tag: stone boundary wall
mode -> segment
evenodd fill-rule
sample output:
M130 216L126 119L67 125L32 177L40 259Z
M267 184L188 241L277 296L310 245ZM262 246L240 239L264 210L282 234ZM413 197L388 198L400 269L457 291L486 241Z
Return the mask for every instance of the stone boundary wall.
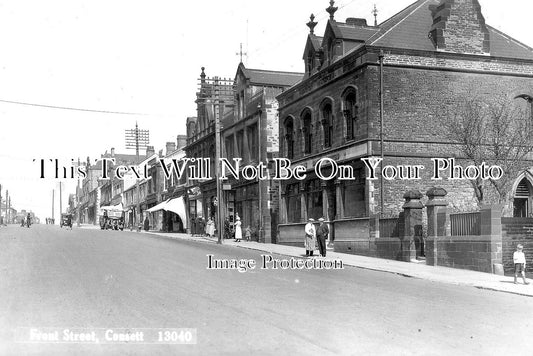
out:
M516 249L516 244L522 244L524 247L524 252L526 259L526 272L533 272L533 218L502 218L502 232L503 254L503 264L505 273L514 274L514 269L513 254Z
M434 251L436 241L437 245L437 265L454 268L466 269L476 271L491 273L493 272L493 268L491 260L492 241L490 236L447 236L447 237L435 239L430 237L426 241L426 251ZM429 265L435 265L435 253L426 253L426 263Z

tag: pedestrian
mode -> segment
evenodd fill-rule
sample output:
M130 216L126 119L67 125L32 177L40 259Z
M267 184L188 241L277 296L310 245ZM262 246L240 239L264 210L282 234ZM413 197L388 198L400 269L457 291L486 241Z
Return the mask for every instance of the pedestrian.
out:
M198 235L203 236L205 235L205 223L203 217L199 217L198 220L197 231Z
M523 251L523 246L522 244L518 244L516 248L516 250L513 255L513 259L515 267L514 284L517 284L517 281L518 273L521 273L524 285L530 284L526 281L525 272L526 260Z
M237 216L236 218L235 227L235 242L240 242L242 238L242 234L240 217Z
M316 229L314 225L314 221L316 221L312 218L308 218L308 222L305 226L305 239L304 243L306 251L306 256L313 256L313 253L316 247Z
M250 241L251 237L251 229L249 225L248 225L245 230L245 235L246 241Z
M316 235L317 237L319 250L320 254L322 257L326 257L326 238L327 240L329 234L329 230L328 226L324 223L325 219L320 217L319 222L320 224L316 231Z
M207 236L211 237L214 236L215 228L215 224L212 218L209 218L207 222L206 228L206 232Z
M149 230L149 220L148 216L146 216L144 222L144 230L147 231Z

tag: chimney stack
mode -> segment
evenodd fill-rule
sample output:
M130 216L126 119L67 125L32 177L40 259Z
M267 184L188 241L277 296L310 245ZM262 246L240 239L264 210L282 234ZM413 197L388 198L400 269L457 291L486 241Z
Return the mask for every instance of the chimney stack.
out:
M187 135L177 135L177 145L176 149L182 149L186 146L187 140Z
M154 146L147 146L146 151L146 156L148 157L153 155L154 153L155 155L155 150Z
M174 151L176 150L176 143L172 142L166 142L166 155L168 155Z

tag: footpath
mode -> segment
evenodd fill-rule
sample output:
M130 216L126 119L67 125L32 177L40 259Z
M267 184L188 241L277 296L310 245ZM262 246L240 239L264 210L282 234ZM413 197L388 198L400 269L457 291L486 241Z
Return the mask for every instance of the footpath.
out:
M524 285L520 276L517 284L513 284L513 276L503 276L487 273L437 266L429 266L423 263L411 263L335 252L328 247L326 259L331 260L342 260L344 267L353 267L396 274L407 277L423 279L428 281L475 287L476 288L533 297L533 280L528 278L529 285ZM260 251L266 253L292 257L305 258L305 251L303 247L298 247L247 241L236 242L232 240L224 240L223 245ZM141 234L148 234L173 239L187 240L208 243L217 243L217 239L204 236L193 236L182 233L170 233L151 231L142 231ZM82 228L92 228L88 225L82 225Z

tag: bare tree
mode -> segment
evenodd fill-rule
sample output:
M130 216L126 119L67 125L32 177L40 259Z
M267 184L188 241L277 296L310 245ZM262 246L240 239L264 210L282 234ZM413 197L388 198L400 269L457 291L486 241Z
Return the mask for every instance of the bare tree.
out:
M489 177L488 181L497 192L499 203L508 202L511 186L518 171L524 167L528 158L533 151L533 123L530 107L526 108L518 97L514 100L500 100L488 102L477 98L471 99L463 99L453 108L448 108L444 115L440 117L448 138L453 142L457 143L459 154L478 166L485 162L492 165L497 165L502 168L504 176L497 180ZM485 200L487 186L481 178L471 181L479 205Z

